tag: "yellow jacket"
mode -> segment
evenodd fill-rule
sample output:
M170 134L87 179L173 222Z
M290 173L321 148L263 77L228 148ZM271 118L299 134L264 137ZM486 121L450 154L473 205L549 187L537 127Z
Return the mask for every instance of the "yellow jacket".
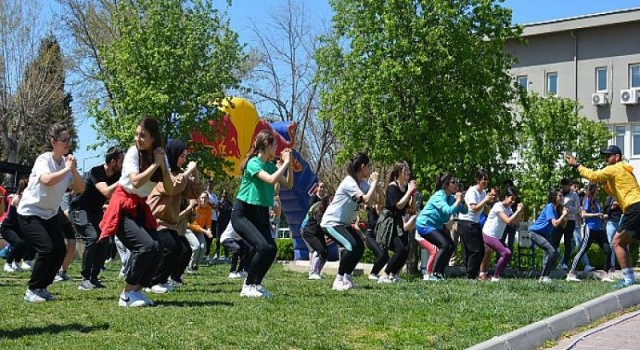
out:
M640 201L640 188L633 173L633 167L627 163L619 162L617 164L609 165L600 170L591 170L583 166L578 167L579 174L583 177L593 182L604 183L604 188L607 193L615 197L624 213L629 206Z

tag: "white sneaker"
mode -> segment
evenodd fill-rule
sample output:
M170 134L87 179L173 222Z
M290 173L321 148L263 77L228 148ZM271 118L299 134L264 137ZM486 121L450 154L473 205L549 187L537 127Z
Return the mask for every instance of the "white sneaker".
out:
M379 280L379 276L375 274L370 274L368 277L369 280L373 280L377 281Z
M119 298L118 305L122 307L143 307L149 305L145 301L141 296L141 293L134 291L130 291L128 292L122 292Z
M581 282L580 278L579 280L575 275L567 275L566 280L566 281L577 282Z
M236 272L230 272L228 276L229 279L238 279L243 277L240 273Z
M394 283L394 280L388 276L382 276L384 277L380 277L377 282L380 284L385 284Z
M490 280L492 282L499 282L500 280L500 278L498 277L492 276Z
M255 285L255 289L263 295L263 297L264 297L268 298L272 296L271 293L266 290L263 285L259 284L257 285Z
M145 288L144 291L146 292L150 292L158 294L164 294L169 292L169 289L164 285L166 284L156 284L149 288Z
M610 274L605 274L605 275L602 279L603 282L608 282L610 283L615 282L614 279L611 278Z
M13 273L17 272L16 271L12 266L11 264L5 263L4 266L4 272ZM25 293L25 297L26 299L26 295ZM28 289L27 291L29 291Z
M590 272L596 270L596 268L590 265L586 265L584 268L584 272Z
M423 280L426 281L432 280L430 279L431 275L426 273L423 276Z
M19 264L18 264L14 261L11 266L16 272L22 272L23 270L20 266Z
M156 304L141 290L137 290L139 291L135 291L135 292L138 296L141 299L145 302L147 306L153 306Z
M243 285L240 295L242 297L249 297L260 298L265 296L261 293L261 292L257 290L255 285Z
M344 283L344 279L343 276L337 275L336 278L333 283L332 289L336 291L344 291L348 289L349 289L348 285Z
M23 260L20 264L21 269L27 271L32 269L32 268L31 264Z
M44 295L43 296L40 289L33 290L27 289L24 296L24 300L31 303L37 303L46 302L47 300Z
M343 278L343 283L347 285L349 287L346 289L352 289L357 287L357 285L353 282L352 277L350 274L345 274Z
M311 273L310 275L309 273L308 279L311 280L321 280L322 278L322 276L320 274L316 273Z
M547 276L544 276L539 279L540 284L541 283L546 283L544 284L550 283L552 282L551 278Z

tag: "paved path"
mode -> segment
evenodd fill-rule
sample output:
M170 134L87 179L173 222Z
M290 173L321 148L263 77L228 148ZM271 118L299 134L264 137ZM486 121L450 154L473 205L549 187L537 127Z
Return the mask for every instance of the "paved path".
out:
M640 349L640 312L631 312L600 325L594 327L584 332L562 340L557 345L549 350L611 350L635 350Z

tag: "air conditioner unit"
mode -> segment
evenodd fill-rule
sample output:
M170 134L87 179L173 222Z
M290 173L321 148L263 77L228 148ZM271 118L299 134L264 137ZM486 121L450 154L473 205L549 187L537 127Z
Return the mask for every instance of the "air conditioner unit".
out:
M638 89L634 88L630 89L621 90L620 95L620 100L621 104L630 105L638 104Z
M597 106L601 106L608 105L609 103L609 98L608 93L604 92L602 93L596 93L592 94L592 105Z

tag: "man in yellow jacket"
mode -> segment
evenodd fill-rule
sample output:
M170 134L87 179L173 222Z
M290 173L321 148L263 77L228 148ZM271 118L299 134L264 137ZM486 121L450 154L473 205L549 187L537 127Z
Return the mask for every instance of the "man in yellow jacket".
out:
M613 288L620 288L635 284L636 278L630 263L628 248L631 239L640 239L640 188L634 175L632 166L622 161L622 151L617 145L611 145L606 149L601 151L607 166L600 170L591 170L577 163L575 157L567 156L568 164L578 171L581 176L593 182L603 183L605 191L616 198L624 214L612 242L615 253L623 273L624 278L617 283Z

